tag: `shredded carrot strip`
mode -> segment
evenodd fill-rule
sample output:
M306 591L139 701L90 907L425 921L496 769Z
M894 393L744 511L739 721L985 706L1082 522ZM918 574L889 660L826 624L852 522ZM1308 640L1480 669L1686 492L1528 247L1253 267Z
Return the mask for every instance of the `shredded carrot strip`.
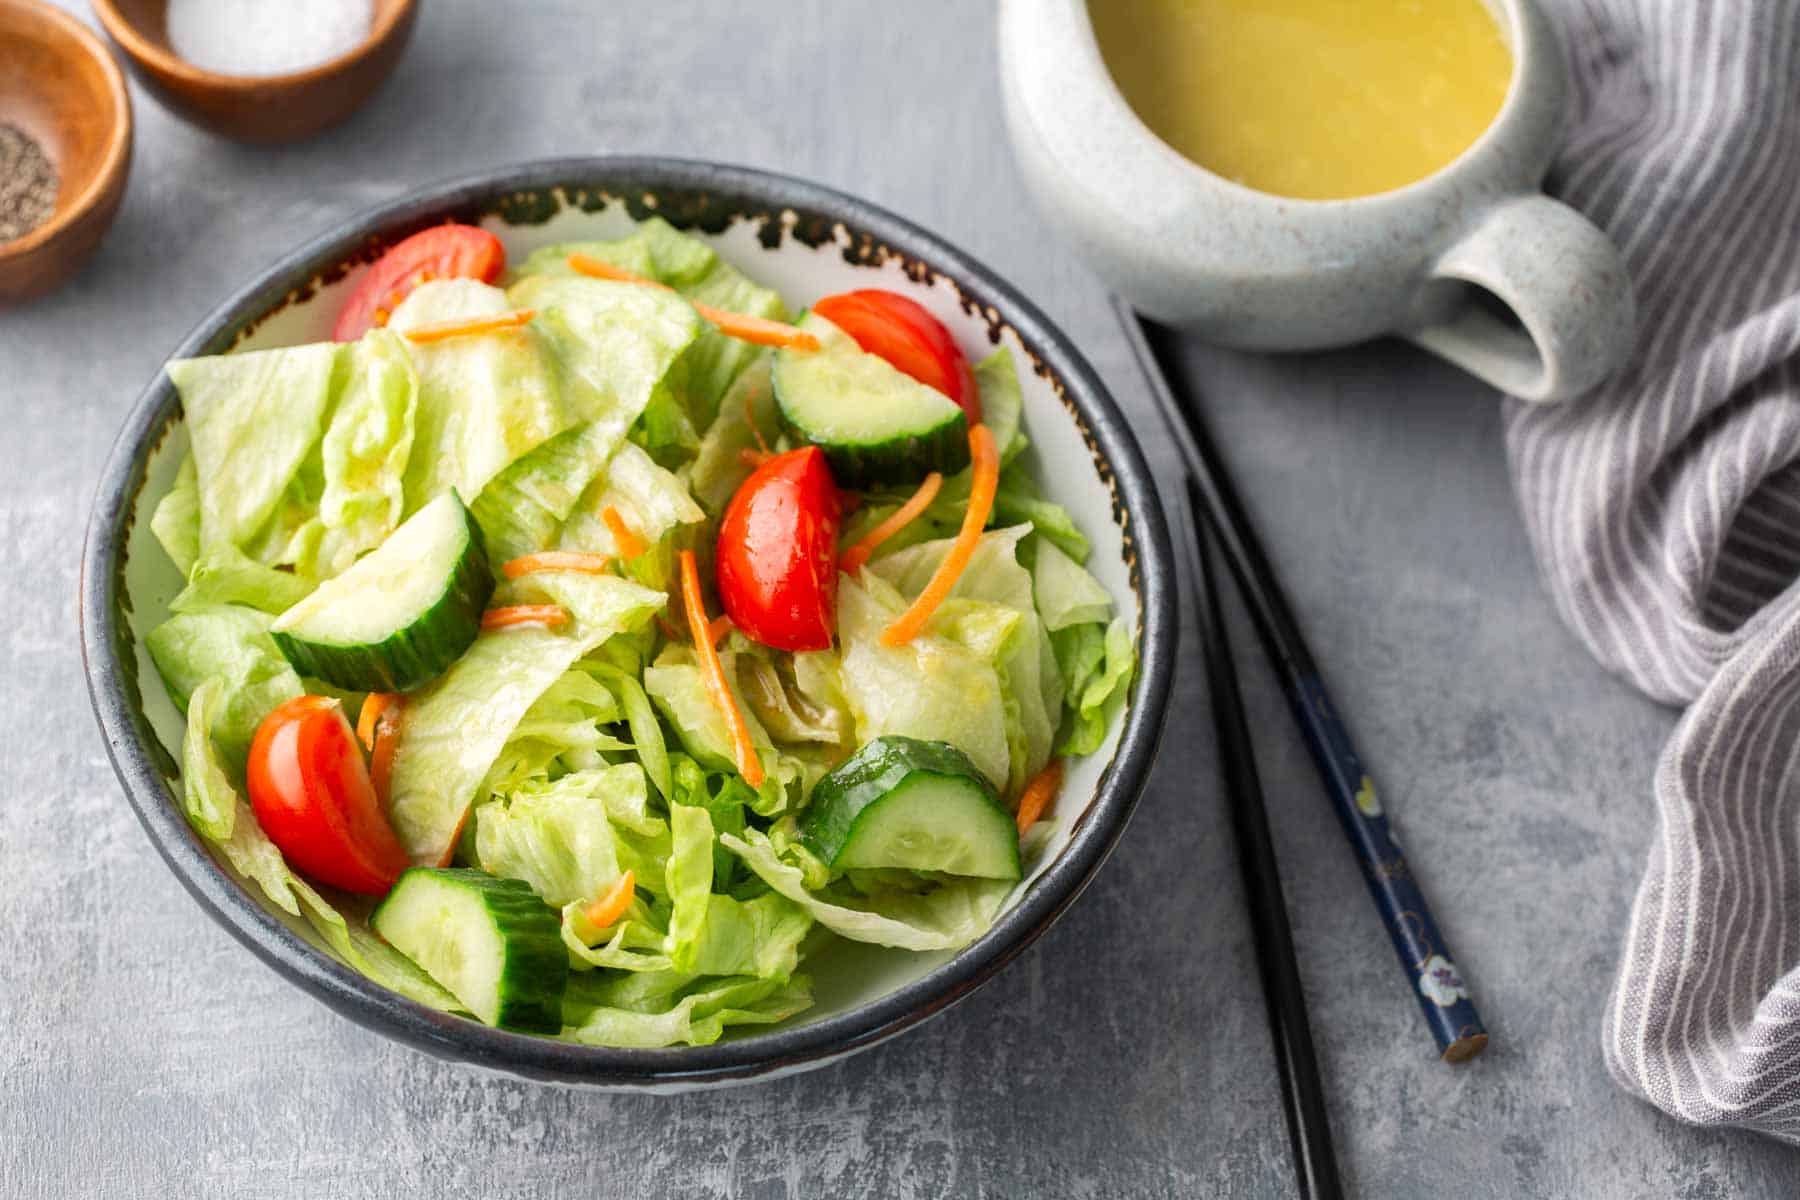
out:
M821 347L816 337L793 326L746 314L736 313L702 304L693 304L695 311L725 335L755 344L817 352ZM669 287L589 256L577 253L569 255L566 261L570 268L583 275L612 281L645 285L668 291Z
M1028 783L1021 796L1017 813L1017 825L1021 836L1041 817L1060 789L1063 773L1063 760L1057 759L1052 761Z
M973 555L992 509L998 483L999 457L991 431L983 424L970 426L969 435L973 472L969 505L955 542L923 590L906 612L885 630L880 637L881 644L891 647L906 644L921 632L934 612L951 591Z
M385 812L388 802L393 761L402 724L403 706L400 696L387 695L388 704L384 706L373 723L370 766L370 776L378 801Z
M679 553L683 595L690 634L708 690L731 732L738 772L751 787L759 789L764 779L764 772L747 723L732 693L716 648L709 636L710 629L701 594L697 564L692 550L684 550Z
M566 260L568 266L576 272L590 277L619 282L646 285L665 291L674 290L665 285L615 266L612 264L585 254L575 253L569 255Z
M769 453L744 447L739 453L739 462L754 469L763 465L773 456Z
M658 613L655 618L656 623L663 634L671 641L681 641L685 635L678 629L662 614Z
M395 694L372 692L367 695L360 711L356 731L358 738L366 748L372 750L375 743L378 719L400 698Z
M489 316L446 321L417 326L406 331L406 338L417 343L430 343L458 337L482 334L525 325L535 317L535 309L522 309Z
M642 537L630 528L614 506L608 505L602 511L602 519L613 536L616 550L621 558L635 558L647 552L649 547Z
M842 554L839 561L839 570L853 575L871 558L875 550L921 514L935 498L942 484L942 474L934 471L927 475L913 495L898 509L873 528L861 539Z
M551 571L569 571L596 574L605 574L612 561L606 556L592 553L569 551L545 551L515 558L503 564L502 572L509 579L516 579L528 574Z
M562 625L570 619L567 611L558 605L548 604L508 606L490 609L483 614L481 625L482 630L491 631L520 625L535 624L554 628Z
M711 621L708 627L708 637L715 646L735 627L729 616L723 614Z
M822 345L814 335L787 324L751 315L731 312L702 304L694 304L695 311L727 336L753 344L811 352L818 352Z
M605 929L618 922L628 910L635 894L635 872L627 869L609 890L586 907L584 915L597 929Z

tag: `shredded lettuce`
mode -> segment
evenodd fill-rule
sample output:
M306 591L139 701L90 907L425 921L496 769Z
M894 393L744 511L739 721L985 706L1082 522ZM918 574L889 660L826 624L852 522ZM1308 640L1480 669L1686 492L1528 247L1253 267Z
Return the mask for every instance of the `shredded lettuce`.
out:
M1063 701L1063 683L1048 634L1038 616L1032 576L1018 561L1019 545L1031 531L1027 525L986 532L950 594L951 599L934 617L930 629L961 643L997 668L1003 686L1010 769L1006 790L1015 795L1049 760ZM904 596L914 596L921 592L953 543L947 539L913 546L874 563L869 570L893 583ZM1010 617L1015 627L1005 628Z
M764 441L772 441L781 426L771 384L771 357L766 353L752 362L740 375L722 399L717 414L702 437L687 478L695 498L709 514L719 514L754 468L744 459L743 452L761 448L757 436L760 431Z
M602 475L625 435L654 397L671 367L697 335L698 321L689 306L659 293L585 278L537 278L514 287L511 300L544 307L537 321L559 365L565 398L578 409L585 423L550 440L506 467L489 482L472 507L496 558L500 561L553 546L558 532L592 482Z
M319 448L322 488L316 517L298 530L291 543L306 550L290 559L301 574L326 579L347 569L362 554L377 547L400 522L403 509L403 476L412 451L418 382L404 343L389 329L373 329L349 348L340 373L344 377Z
M631 530L653 546L681 526L701 523L706 518L679 477L658 465L646 452L629 442L618 450L602 476L583 495L559 535L559 548L592 552L613 556L620 552L615 538L602 514L612 507Z
M750 829L741 838L725 834L720 840L775 891L803 909L820 924L848 939L919 951L962 948L987 929L1013 887L1009 881L968 879L937 883L922 893L897 889L874 896L824 895L807 889L802 870L783 861L766 835Z
M464 337L408 346L418 383L413 452L408 459L403 484L405 516L452 487L464 497L478 497L484 486L508 465L586 416L563 399L558 370L544 336L533 325L478 337ZM441 321L497 314L512 308L505 292L472 279L431 281L417 288L393 313L388 327L398 332Z
M714 521L751 470L743 451L787 444L770 385L771 352L720 334L697 316L696 303L785 321L783 297L747 279L704 242L653 218L623 240L548 246L527 258L505 291L469 279L425 283L363 340L171 363L193 444L150 526L187 583L145 642L172 696L188 715L177 804L231 873L352 968L419 1003L460 1012L452 996L368 929L369 901L313 886L289 870L241 794L243 758L260 721L276 704L307 691L338 694L293 672L266 632L273 617L383 543L403 518L451 486L467 497L493 563L556 548L620 557L609 508L650 547L606 575L548 571L501 583L491 604L557 603L570 621L486 632L442 676L407 695L389 782L390 820L416 863L458 862L526 883L559 919L573 975L564 999L566 1040L618 1046L707 1045L733 1027L780 1022L812 1003L802 960L823 934L919 951L958 949L987 930L1012 889L1008 882L895 871L834 871L797 840L813 786L861 743L886 732L944 741L961 748L1004 795L1015 795L1052 755L1098 750L1137 667L1130 628L1084 562L1086 537L1032 479L1016 361L1003 347L974 367L985 419L1000 444L1003 469L990 530L922 635L897 648L878 640L941 563L966 510L972 471L946 478L934 503L855 577L840 577L837 646L799 654L770 649L733 630L719 652L768 778L754 789L737 773L731 738L684 637L660 635L650 617L665 606L676 549L707 544ZM403 334L419 324L531 307L531 324L477 337L413 344ZM579 251L669 286L664 290L589 278L567 268ZM844 542L895 510L911 487L867 493ZM635 888L623 915L597 927L595 905L629 871Z
M236 765L242 765L259 722L272 708L305 692L299 676L277 650L267 631L272 619L268 614L237 606L223 606L175 615L149 632L144 642L174 701L185 710L197 689L209 679L219 678L224 690L210 732L228 758Z
M415 861L440 862L453 845L464 816L519 721L544 692L579 659L611 637L645 622L663 605L666 597L615 577L545 573L502 588L499 604L544 601L561 604L572 616L568 626L558 629L527 627L484 633L442 677L410 698L392 766L390 814L402 842Z
M235 546L225 543L210 547L200 553L190 567L188 584L170 603L171 611L177 613L195 612L222 605L242 605L275 616L307 596L315 587L311 581L292 572L268 566L251 558Z
M622 872L603 793L634 789L641 796L645 786L642 768L630 763L571 774L554 781L524 785L506 799L483 805L475 813L477 859L482 869L497 876L524 880L552 908L595 899L616 882Z
M1083 625L1060 633L1077 635L1080 639L1074 649L1074 666L1083 673L1079 681L1070 683L1070 724L1058 749L1059 753L1073 755L1089 754L1100 748L1114 716L1124 705L1136 664L1136 654L1129 626L1122 616L1111 621L1100 638L1101 652L1097 660L1092 648L1097 625Z
M1032 573L1032 583L1036 606L1046 628L1053 632L1085 623L1108 621L1112 611L1112 597L1092 574L1072 559L1052 542L1044 541L1037 545Z
M599 973L572 977L566 998L564 1039L606 1046L650 1048L680 1044L705 1045L716 1042L728 1026L775 1024L806 1009L812 1003L809 982L801 975L786 981L750 978L698 979L686 973L671 971L607 976Z
M798 968L800 944L813 922L804 910L772 891L746 901L713 892L716 838L712 816L706 808L677 804L670 809L674 845L667 869L667 884L672 904L667 949L676 970L697 975L746 975L788 980Z
M775 743L785 746L801 743L816 743L848 750L854 724L842 695L842 684L835 654L828 650L793 653L776 652L746 640L736 659L736 678L741 696Z
M1003 464L1009 463L1028 446L1028 441L1022 430L1023 401L1014 361L1009 349L1001 347L973 367L981 408L982 419L993 434Z
M838 612L843 690L856 722L856 737L860 744L887 733L946 742L964 751L998 789L1006 788L1011 767L1005 698L996 665L937 633L935 624L907 644L891 648L880 643L880 634L905 611L908 602L887 580L868 570L858 577L840 576Z
M182 399L197 474L200 546L249 544L269 522L321 434L344 347L327 343L171 362L166 368Z
M183 575L188 575L200 553L200 503L195 462L191 452L183 458L171 489L158 504L152 515L150 524L153 534Z
M534 298L539 294L525 285L541 279L571 279L592 283L569 268L567 258L576 252L667 285L688 300L726 310L776 320L788 320L789 313L779 293L753 282L703 242L680 233L663 219L654 217L642 223L634 233L620 240L557 244L537 250L518 268L521 281L514 294ZM757 347L708 329L699 335L683 364L683 396L670 399L681 407L681 415L698 424L710 423L732 383L760 352Z

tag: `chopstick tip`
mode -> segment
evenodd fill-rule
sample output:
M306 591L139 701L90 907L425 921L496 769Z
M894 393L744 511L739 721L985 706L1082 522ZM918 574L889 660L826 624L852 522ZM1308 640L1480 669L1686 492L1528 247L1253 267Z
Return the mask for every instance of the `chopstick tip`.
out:
M1468 1061L1480 1055L1488 1045L1489 1035L1484 1032L1460 1037L1448 1045L1443 1051L1442 1060L1447 1063L1456 1064Z

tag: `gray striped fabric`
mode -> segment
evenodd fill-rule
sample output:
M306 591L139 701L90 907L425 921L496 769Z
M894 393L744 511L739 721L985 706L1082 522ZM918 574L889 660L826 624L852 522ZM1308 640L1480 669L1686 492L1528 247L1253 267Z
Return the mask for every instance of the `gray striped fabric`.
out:
M1563 617L1602 662L1656 699L1687 707L1653 778L1658 825L1602 1026L1605 1060L1622 1085L1686 1122L1743 1125L1800 1143L1800 586L1800 113L1800 0L1553 0L1577 80L1573 129L1549 186L1608 230L1623 248L1638 290L1641 330L1634 363L1614 381L1576 403L1538 408L1508 400L1507 439L1518 495L1544 575Z

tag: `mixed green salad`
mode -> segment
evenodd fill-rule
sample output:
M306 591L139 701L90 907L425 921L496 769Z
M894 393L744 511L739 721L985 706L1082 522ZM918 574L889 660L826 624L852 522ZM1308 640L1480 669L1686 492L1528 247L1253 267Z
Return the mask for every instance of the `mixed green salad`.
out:
M220 859L360 973L418 1002L502 1027L612 1047L712 1043L730 1026L768 1025L809 1007L806 960L837 937L919 952L958 948L984 932L1048 838L1063 759L1096 751L1123 703L1136 661L1131 630L1084 564L1087 539L1027 472L1016 367L1005 348L971 365L941 324L904 295L869 289L821 299L806 314L658 218L616 241L549 246L508 270L500 242L474 226L444 225L400 242L364 274L329 342L171 362L192 448L150 525L187 581L146 646L186 722L179 803Z

